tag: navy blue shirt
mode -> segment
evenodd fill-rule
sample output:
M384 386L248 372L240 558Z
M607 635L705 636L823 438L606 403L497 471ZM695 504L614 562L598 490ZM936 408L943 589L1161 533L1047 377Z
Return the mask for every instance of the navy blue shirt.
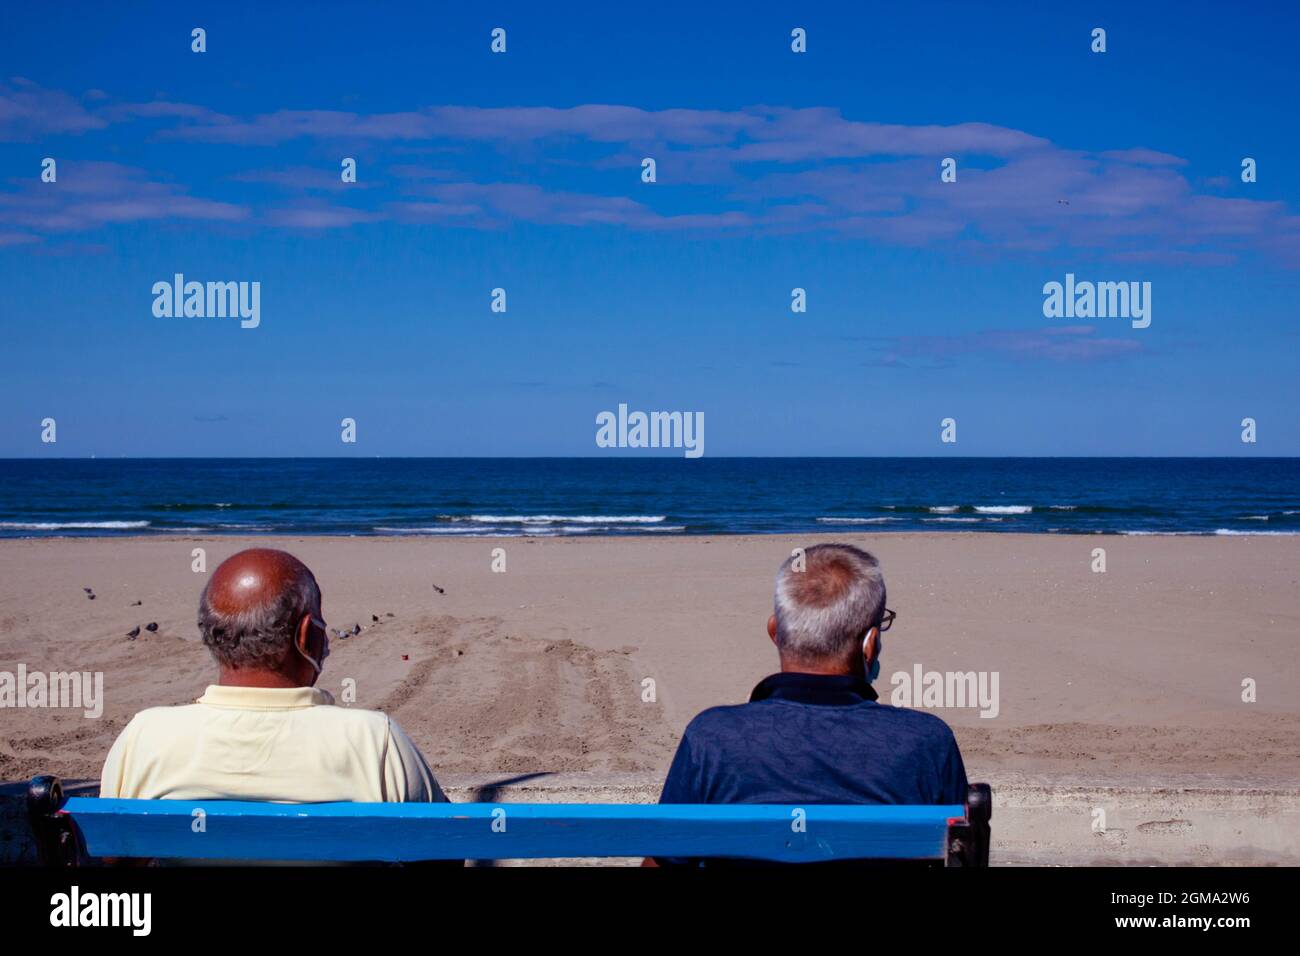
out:
M872 687L862 677L780 673L759 682L747 704L711 708L696 716L687 727L673 761L660 798L660 803L859 804L937 805L966 803L967 776L953 732L942 719L927 713L880 704Z

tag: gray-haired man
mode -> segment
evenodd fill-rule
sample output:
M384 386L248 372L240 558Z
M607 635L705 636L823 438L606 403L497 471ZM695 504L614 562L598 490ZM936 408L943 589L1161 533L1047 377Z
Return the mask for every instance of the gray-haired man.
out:
M847 544L820 544L784 562L777 575L774 613L766 627L778 651L782 671L759 682L747 704L709 708L687 726L665 782L660 803L964 804L967 796L966 773L954 736L944 721L930 714L879 704L871 683L879 671L882 631L887 630L895 617L885 606L886 590L879 566L873 555Z
M146 709L135 716L113 744L102 771L102 797L149 799L238 799L289 802L440 802L446 799L419 751L396 723L381 712L333 706L333 697L314 686L329 648L319 588L310 570L288 552L267 549L249 549L232 556L215 570L200 599L199 629L220 670L219 681L192 705Z

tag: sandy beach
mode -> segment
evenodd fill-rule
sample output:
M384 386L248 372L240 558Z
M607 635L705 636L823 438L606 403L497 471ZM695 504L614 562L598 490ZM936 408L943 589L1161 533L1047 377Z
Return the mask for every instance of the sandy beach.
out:
M440 775L485 781L518 774L662 776L685 723L704 706L743 701L754 683L777 667L765 630L773 571L790 550L813 540L786 536L655 539L177 538L9 540L0 544L0 671L103 671L103 717L87 720L80 711L13 709L0 712L0 779L15 781L46 770L71 778L95 777L115 733L142 707L190 702L215 675L193 622L204 575L191 570L193 548L205 548L208 568L251 543L287 548L305 560L319 577L330 627L363 631L333 643L321 685L339 697L345 680L355 680L357 706L387 710L403 724ZM880 690L897 670L987 671L999 674L998 716L983 719L974 708L937 710L954 727L973 779L1038 779L1061 785L1093 784L1294 787L1300 778L1300 666L1293 651L1300 622L1300 538L896 534L841 536L878 553L899 621L886 639ZM1244 678L1258 682L1258 701L1241 701ZM1107 572L1090 570L1095 547L1107 551ZM506 572L492 572L494 548L505 549ZM152 622L159 628L129 641L127 632ZM653 680L654 701L643 700L646 678Z

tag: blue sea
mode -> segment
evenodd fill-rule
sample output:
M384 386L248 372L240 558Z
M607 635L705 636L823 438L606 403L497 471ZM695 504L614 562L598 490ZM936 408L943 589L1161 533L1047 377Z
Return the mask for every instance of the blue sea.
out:
M772 533L955 531L1132 534L1300 534L1300 458L943 458L608 458L572 459L98 459L0 460L0 537L208 534L479 535L702 535Z

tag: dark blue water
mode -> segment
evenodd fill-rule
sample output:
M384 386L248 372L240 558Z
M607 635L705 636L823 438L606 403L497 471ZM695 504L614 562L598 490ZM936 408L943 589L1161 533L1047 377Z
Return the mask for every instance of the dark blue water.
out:
M691 534L804 532L971 531L1063 533L1300 534L1300 459L941 459L605 458L601 459L296 459L0 460L0 537L204 533L492 535Z

